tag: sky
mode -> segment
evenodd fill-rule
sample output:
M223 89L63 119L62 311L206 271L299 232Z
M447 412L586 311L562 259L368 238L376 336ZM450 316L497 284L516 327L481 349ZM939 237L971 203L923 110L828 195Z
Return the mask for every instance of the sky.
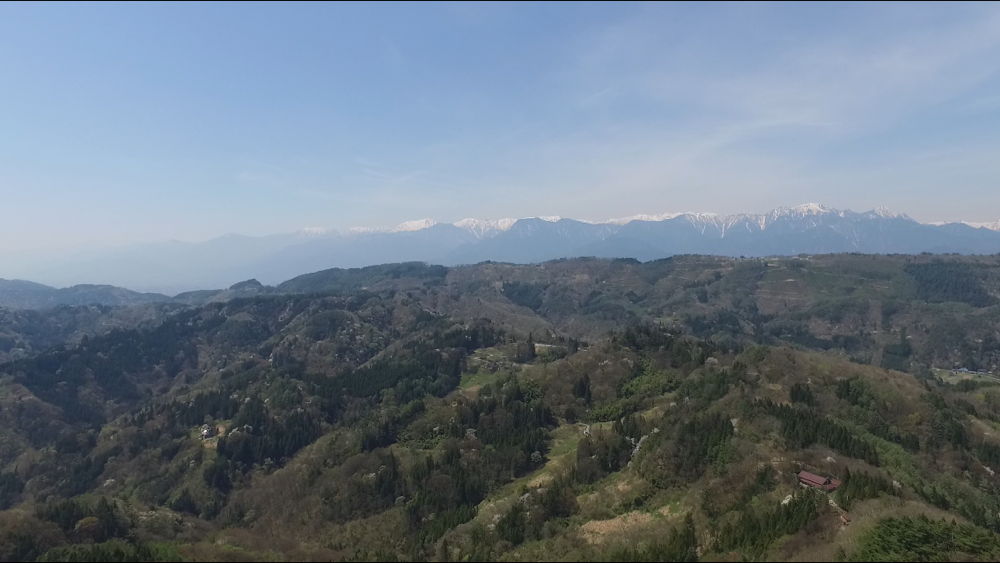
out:
M0 252L126 244L175 239L196 242L229 233L262 235L315 227L383 226L426 217L440 221L555 215L591 220L668 212L759 212L811 202L862 212L882 205L924 221L1000 220L1000 4L629 4L506 3L373 4L25 4L0 4Z

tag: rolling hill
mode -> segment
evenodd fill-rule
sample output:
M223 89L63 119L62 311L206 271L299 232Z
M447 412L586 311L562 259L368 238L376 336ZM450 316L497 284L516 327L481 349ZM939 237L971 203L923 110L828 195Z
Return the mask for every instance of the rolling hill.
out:
M995 560L1000 554L1000 438L1000 380L989 374L996 359L998 279L996 258L832 255L762 260L683 256L657 261L582 259L523 265L490 263L456 268L407 264L319 272L272 287L249 281L220 294L190 296L190 304L107 308L104 316L161 306L152 320L90 335L0 364L0 558L7 560L387 560ZM797 476L804 471L841 482L835 491L802 489Z

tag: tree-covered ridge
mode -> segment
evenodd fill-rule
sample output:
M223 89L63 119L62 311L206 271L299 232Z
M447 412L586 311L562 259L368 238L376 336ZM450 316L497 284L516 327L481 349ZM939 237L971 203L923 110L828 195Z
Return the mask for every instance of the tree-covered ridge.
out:
M1000 421L1000 385L985 376L960 376L905 366L911 374L853 360L842 352L777 345L757 331L773 321L759 290L775 270L810 273L813 265L733 261L734 273L699 269L712 262L686 258L650 264L598 261L548 263L545 277L519 280L512 265L480 265L491 277L463 281L450 269L433 286L404 279L409 286L252 297L177 309L149 327L113 331L0 366L0 560L176 559L633 560L879 558L889 555L860 551L866 534L891 519L957 520L976 545L943 544L930 532L914 540L905 558L935 552L991 558L989 539L1000 530L1000 443L993 430ZM704 315L697 331L676 315L648 316L640 283L667 288L674 273L687 278L676 297L706 310L719 298L733 317ZM614 316L615 295L622 295L636 315L602 337L585 339L573 327ZM801 469L842 480L841 489L831 494L802 490L795 477ZM913 328L893 335L897 353L919 354ZM505 292L528 291L514 283L530 284L531 306L511 303ZM884 281L905 274L904 263L880 276L876 262L865 275ZM560 311L587 287L585 312ZM579 286L558 279L581 268L589 271ZM859 271L868 258L858 257L849 271Z
M488 318L506 331L555 333L585 341L598 340L623 327L662 321L728 348L752 343L783 344L837 351L857 361L900 370L964 367L974 371L1000 367L998 299L1000 295L1000 271L996 257L840 255L764 259L738 259L686 255L644 263L633 260L572 259L529 265L489 263L449 268L418 263L394 264L346 270L333 269L299 277L274 287L262 286L252 280L226 290L199 292L178 296L172 305L148 305L144 315L120 318L116 314L96 315L82 307L61 307L61 313L38 311L41 322L5 324L0 312L0 361L34 354L64 342L76 345L84 334L94 337L115 327L150 326L168 317L167 307L207 305L257 297L393 291L403 293L423 310L458 318ZM318 321L312 335L321 337L332 326Z
M377 269L333 270L308 276L310 291L332 291L358 288L352 277L362 277L369 288L404 290L432 308L451 316L485 315L506 328L517 327L526 331L553 330L581 340L598 340L623 327L652 322L667 322L725 347L750 343L783 344L838 351L857 361L901 369L965 367L973 371L1000 365L999 317L995 306L1000 295L1000 268L996 257L873 255L845 254L749 260L685 255L644 263L633 260L572 259L529 265L488 263L422 272L416 265L399 265L400 272Z

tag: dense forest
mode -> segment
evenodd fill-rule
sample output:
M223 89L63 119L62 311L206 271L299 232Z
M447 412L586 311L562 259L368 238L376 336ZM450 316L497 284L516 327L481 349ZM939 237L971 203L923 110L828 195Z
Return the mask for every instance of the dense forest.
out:
M0 561L354 560L995 560L1000 557L1000 403L1000 287L995 258L841 255L768 260L683 257L647 263L584 259L525 266L489 263L453 269L413 264L321 272L237 298L187 295L182 302L131 307L76 307L0 312L0 485ZM801 470L840 481L835 491L801 486L797 476Z

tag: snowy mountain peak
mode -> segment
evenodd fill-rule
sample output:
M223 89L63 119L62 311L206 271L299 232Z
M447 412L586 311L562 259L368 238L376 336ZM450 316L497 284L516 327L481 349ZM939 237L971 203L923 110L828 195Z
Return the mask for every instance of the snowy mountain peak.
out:
M990 223L974 222L961 222L964 224L974 228L983 228L994 231L1000 231L1000 221Z
M582 220L578 222L596 225L606 225L613 229L635 221L654 222L677 220L692 224L704 233L715 232L724 237L734 228L753 231L770 229L776 223L790 221L794 223L803 220L803 227L808 228L826 220L839 218L851 221L880 218L914 220L905 214L893 211L885 207L880 207L864 213L838 210L818 203L807 203L798 206L777 208L763 214L720 214L705 212L695 212L644 214L605 220ZM472 234L478 239L491 238L510 229L518 220L511 218L488 220L466 218L452 224ZM355 228L347 230L344 234L395 233L420 231L437 225L436 221L430 218L405 222L394 228ZM303 237L315 237L336 234L333 230L307 228L298 233ZM1000 221L993 223L963 222L973 227L1000 231ZM525 218L555 223L563 220L563 216L536 216Z
M685 214L681 213L665 213L653 215L642 214L621 218L608 220L607 224L624 225L634 221L651 221L649 222L662 221L672 219Z
M837 213L837 211L827 206L815 203L809 203L789 208L777 208L767 215L773 218L784 217L800 217L824 215L831 213Z
M634 221L665 221L681 215L680 213L662 213L658 215L645 215L647 214L633 215L630 217L622 217L619 219L612 219L606 222L613 225L626 225Z
M508 230L516 221L515 219L507 218L496 220L481 220L468 218L454 223L454 226L467 230L478 238L482 238L485 236L490 236L500 232Z
M884 218L909 218L906 214L902 213L895 212L883 206L879 206L869 213L872 215Z
M504 231L508 230L516 223L516 219L509 218L506 218L495 221L495 228L499 230Z
M423 219L421 220L409 221L402 223L395 228L390 231L392 232L411 232L426 229L432 227L438 223L431 219Z
M834 211L834 210L821 204L813 203L808 203L792 208L796 211L805 214L826 214Z

